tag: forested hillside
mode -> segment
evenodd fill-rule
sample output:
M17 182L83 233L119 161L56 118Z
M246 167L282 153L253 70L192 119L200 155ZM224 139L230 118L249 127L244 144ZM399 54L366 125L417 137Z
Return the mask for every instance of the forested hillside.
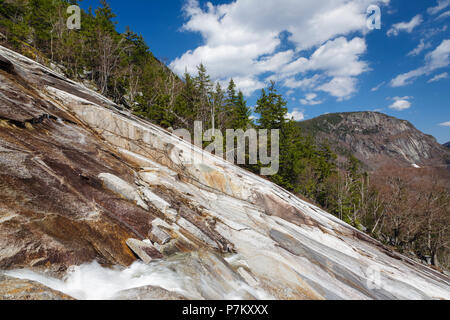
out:
M375 170L389 164L395 164L402 167L432 167L445 169L450 162L450 151L438 143L434 137L423 133L408 121L400 119L377 112L346 112L323 115L319 117L297 123L304 133L313 135L317 142L328 141L333 145L333 150L344 157L349 154L353 154L370 170Z
M77 1L53 0L0 0L0 43L93 88L135 114L165 128L193 128L194 121L201 120L205 129L214 127L220 130L257 128L270 129L280 129L280 171L269 179L279 185L314 202L341 219L404 252L419 257L441 267L448 268L449 214L450 201L446 177L437 177L431 185L427 185L431 172L388 169L371 176L362 169L359 161L351 155L345 163L338 162L336 155L327 144L316 142L313 137L302 134L301 128L292 120L287 118L287 101L277 91L275 82L261 92L254 111L248 106L243 94L231 79L226 89L212 81L203 65L198 66L197 74L187 74L181 79L154 57L141 35L129 29L123 33L116 32L115 22L116 16L104 0L99 8L82 13L80 30L70 30L66 27L67 7ZM260 170L260 165L245 165L245 168L256 173Z

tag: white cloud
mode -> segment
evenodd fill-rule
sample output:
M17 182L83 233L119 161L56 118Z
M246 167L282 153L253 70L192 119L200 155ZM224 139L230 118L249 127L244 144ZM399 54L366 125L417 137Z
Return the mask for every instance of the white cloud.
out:
M406 96L404 97L395 97L391 99L395 101L389 106L389 108L394 110L401 111L408 109L411 107L411 102L408 100L410 100L414 97Z
M422 38L418 46L414 49L408 53L408 56L416 56L423 52L425 50L431 47L431 44L424 41Z
M427 29L424 33L425 38L431 39L430 38L434 37L440 33L447 31L448 27L447 25L443 25L442 27L432 28Z
M370 90L373 92L375 92L379 90L382 86L386 84L386 82L384 81L382 82Z
M450 0L438 0L438 2L436 6L427 9L427 12L432 15L436 14L449 6L450 6Z
M298 109L294 109L291 113L287 113L286 115L286 119L293 119L295 121L300 121L305 119L305 116L303 112Z
M436 18L437 20L444 19L448 17L450 17L450 11L447 11L441 14Z
M443 126L450 127L450 121L445 122L441 123L438 125Z
M397 36L400 32L404 31L410 34L413 30L415 28L423 22L423 19L421 15L415 15L417 16L413 17L411 21L407 22L402 22L395 24L388 30L387 35L390 36Z
M322 78L317 74L310 78L304 78L297 80L294 78L289 78L285 80L284 85L290 88L314 89L324 91L341 100L349 98L352 94L356 92L356 85L357 81L355 77L369 70L368 64L364 61L360 61L360 56L366 52L367 47L364 39L356 37L350 41L343 37L336 38L338 39L328 41L314 52L309 59L302 57L285 66L281 71L282 76L288 76L313 71L320 71L323 79L329 78L329 80L319 86L319 80Z
M403 74L399 75L391 81L391 87L398 87L407 85L413 82L417 78L429 74L435 70L447 67L450 65L450 40L444 40L435 50L425 56L425 65L419 68Z
M245 95L249 95L256 90L261 89L265 87L265 84L257 79L257 78L251 76L245 77L247 76L241 76L243 77L238 76L233 79L236 85ZM228 84L228 80L225 85L225 82L223 85L224 88Z
M324 102L320 100L316 100L316 99L318 96L317 94L313 93L309 93L305 95L305 98L301 99L300 98L300 102L304 105L316 105L321 104Z
M317 49L310 58L306 67L306 70L321 70L325 72L330 76L337 76L341 77L346 76L357 76L369 69L366 62L359 60L360 56L366 52L367 47L364 39L356 37L350 41L343 37L341 37L334 40L326 42L325 44Z
M244 90L249 94L263 85L262 81L273 80L283 81L288 88L316 87L337 78L351 78L351 83L357 83L353 78L368 70L367 63L361 60L361 56L366 50L365 39L353 36L355 32L363 34L369 31L366 25L366 9L371 4L388 4L390 0L264 0L237 0L229 4L215 5L208 3L205 8L201 8L197 0L187 0L184 10L187 21L183 27L184 31L200 33L204 43L195 49L186 52L171 63L170 67L178 74L183 74L185 70L194 74L196 65L204 63L213 79L225 82L231 78L240 79L246 86ZM287 31L289 41L294 45L293 49L282 51L279 47L282 41L280 35ZM311 56L305 56L305 50L316 49ZM353 35L352 41L345 39L349 35Z
M428 81L428 83L431 83L436 82L440 80L449 78L449 74L446 72L439 74L435 76Z
M356 91L356 87L357 81L355 78L347 77L335 77L329 82L324 84L317 88L319 90L324 91L335 97L337 97L338 101L348 100Z
M318 83L320 78L321 77L317 74L310 78L304 78L300 80L296 80L295 78L289 78L284 81L284 86L288 87L289 88L294 88L311 89L315 87Z

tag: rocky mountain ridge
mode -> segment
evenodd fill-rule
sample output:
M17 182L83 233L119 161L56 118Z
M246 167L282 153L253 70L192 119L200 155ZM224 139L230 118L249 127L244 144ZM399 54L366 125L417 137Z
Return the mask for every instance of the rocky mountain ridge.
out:
M0 274L0 298L27 297L8 288L19 286L41 292L43 284L49 287L45 297L159 299L396 299L450 299L450 278L397 253L340 220L264 179L197 148L168 132L119 108L101 95L13 51L0 47ZM86 284L81 281L87 273L93 275ZM191 152L200 162L190 163ZM73 286L82 283L83 288Z
M338 113L324 115L307 121L299 122L299 126L304 130L305 134L310 134L320 141L328 141L337 153L344 155L353 154L370 169L375 169L386 164L396 164L401 166L440 167L445 168L450 162L450 152L438 143L434 137L425 134L416 129L409 121L402 120L377 112L353 112L349 113Z

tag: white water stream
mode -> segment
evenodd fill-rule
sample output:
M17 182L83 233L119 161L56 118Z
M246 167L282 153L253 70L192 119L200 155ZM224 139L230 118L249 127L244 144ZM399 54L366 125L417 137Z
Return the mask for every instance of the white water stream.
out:
M66 294L78 300L108 300L117 298L121 291L148 286L159 287L181 295L189 299L215 299L219 298L230 300L248 299L249 296L258 299L268 299L272 298L260 290L251 287L238 279L224 283L220 277L212 278L210 274L195 273L196 264L187 263L183 260L176 260L172 261L160 261L147 265L141 262L136 262L127 268L116 267L112 268L105 268L95 262L78 266L71 267L62 280L24 269L3 272L5 275L15 278L24 279L38 282L52 289Z

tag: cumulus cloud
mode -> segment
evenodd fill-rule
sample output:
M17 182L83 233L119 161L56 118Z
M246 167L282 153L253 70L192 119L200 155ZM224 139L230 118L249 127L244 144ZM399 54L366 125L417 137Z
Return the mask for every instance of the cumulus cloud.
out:
M412 83L416 78L429 74L435 70L447 67L450 65L450 40L444 40L435 50L425 56L425 65L419 68L397 76L391 82L391 87L398 87L407 85Z
M307 72L320 72L320 75L316 73L313 77L297 79L291 77L285 80L284 85L290 88L314 89L324 91L341 100L349 98L356 90L357 76L369 70L368 64L364 61L360 60L361 55L365 53L367 48L364 39L357 37L349 41L343 37L336 38L338 39L328 41L314 52L309 59L302 57L284 66L280 71L282 76L289 76L297 74L303 74ZM320 78L325 79L330 79L319 85Z
M334 40L326 42L323 46L319 47L312 55L309 60L302 61L300 69L304 68L307 70L323 70L327 75L339 77L348 76L348 77L357 76L369 69L366 62L359 60L360 56L366 52L367 47L364 39L356 37L350 41L343 37L341 37ZM286 67L289 68L290 64Z
M415 15L417 16L413 17L411 21L407 22L402 22L395 24L388 30L387 35L390 36L397 36L400 32L404 31L408 33L410 33L418 26L423 22L423 19L421 15Z
M256 90L261 89L265 87L265 83L264 83L260 81L255 77L249 76L248 77L244 76L238 76L233 79L236 85L245 95L249 95ZM228 81L221 81L222 87L226 88L228 84Z
M409 109L411 106L411 102L408 100L410 100L414 97L406 96L404 97L395 97L391 99L395 101L389 106L389 108L394 110L401 111Z
M170 66L176 73L181 74L186 70L191 73L195 73L195 68L199 63L204 63L213 79L226 82L231 78L238 79L246 86L242 89L248 94L262 87L269 80L282 81L288 88L314 88L324 84L329 93L338 92L340 98L341 91L331 90L330 83L342 82L341 78L347 78L346 84L356 84L355 77L368 70L367 63L361 60L361 56L366 50L365 39L353 36L355 32L368 33L366 22L366 8L372 4L388 4L390 0L273 0L237 0L228 4L215 5L208 3L205 7L201 7L197 0L188 0L185 5L184 12L187 20L182 29L188 32L199 32L203 39L203 44L193 50L188 51L173 61ZM282 35L286 35L293 48L288 50L280 50L283 39ZM313 54L309 56L304 53L314 49ZM354 92L356 88L348 88L346 92ZM346 40L347 35L352 35L354 39Z
M289 88L295 88L310 89L314 88L318 84L321 77L317 74L309 78L303 78L299 80L297 80L294 78L289 78L284 81L284 86L288 87Z
M438 0L438 2L436 6L428 8L427 11L428 13L432 15L436 14L449 6L450 6L450 0Z
M300 102L304 105L316 105L324 103L322 102L324 101L317 100L315 99L319 96L317 94L313 93L308 93L310 94L306 94L305 98L301 99L300 98Z
M355 78L347 77L335 77L330 81L318 87L319 90L324 91L328 93L333 96L337 97L338 101L346 100L350 98L352 94L356 92L356 85L357 81Z
M428 83L431 83L436 82L440 80L449 78L449 74L446 72L439 74L435 76L428 81Z
M450 121L445 122L441 123L438 125L443 126L450 127Z
M285 117L290 120L293 119L295 121L301 121L305 119L305 116L303 112L296 108L291 113L287 113Z

